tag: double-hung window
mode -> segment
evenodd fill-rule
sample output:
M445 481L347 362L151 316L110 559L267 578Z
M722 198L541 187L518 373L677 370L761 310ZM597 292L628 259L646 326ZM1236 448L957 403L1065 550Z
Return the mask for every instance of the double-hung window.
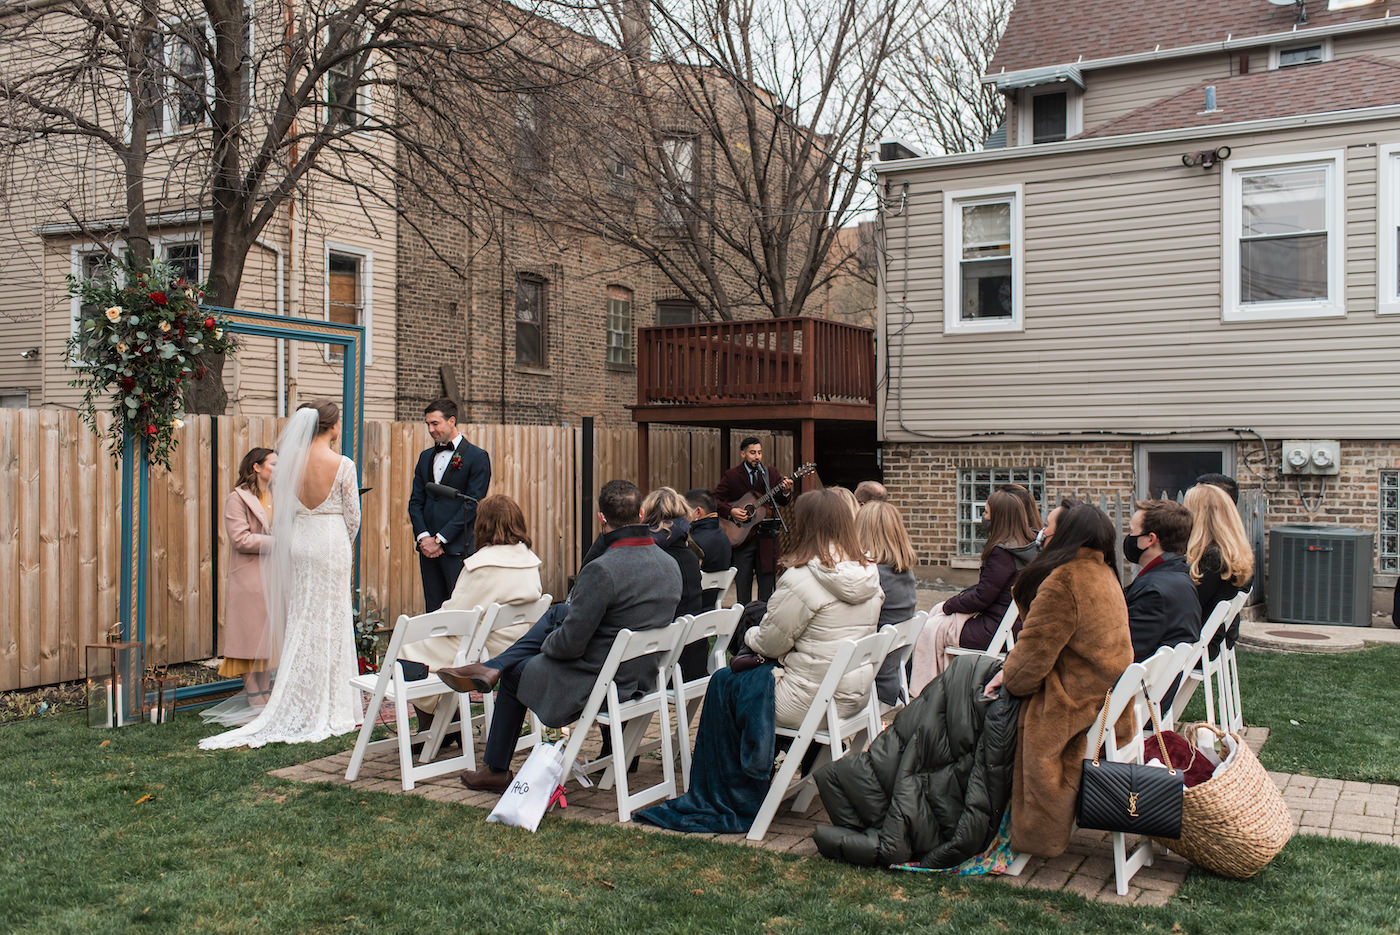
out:
M1227 164L1224 179L1224 321L1345 315L1343 276L1343 154L1334 152L1299 157L1243 160Z
M1388 144L1378 148L1379 205L1379 258L1378 278L1379 296L1378 311L1383 314L1400 314L1400 144Z
M967 333L987 331L1015 331L1023 328L1021 187L1015 186L1009 189L945 192L944 222L945 240L945 333Z
M606 327L606 363L610 365L630 366L633 362L632 353L632 291L622 286L609 286L607 290Z

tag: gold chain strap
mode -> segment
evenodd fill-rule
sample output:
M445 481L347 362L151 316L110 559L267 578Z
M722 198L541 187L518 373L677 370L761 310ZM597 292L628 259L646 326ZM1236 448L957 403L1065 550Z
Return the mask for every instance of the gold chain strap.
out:
M1163 762L1171 774L1175 775L1175 770L1172 766L1154 705L1149 702L1147 706L1154 730L1154 736L1158 743ZM1105 692L1105 701L1097 725L1098 729L1095 744L1092 765L1098 767L1104 732L1106 727L1111 697L1111 689Z

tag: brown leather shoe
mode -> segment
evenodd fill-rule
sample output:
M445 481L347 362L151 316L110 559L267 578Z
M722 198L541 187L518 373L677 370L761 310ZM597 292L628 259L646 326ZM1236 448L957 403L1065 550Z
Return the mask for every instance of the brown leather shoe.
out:
M463 771L460 776L462 784L471 790L503 793L508 788L514 775L513 771L509 770L498 772L491 770L488 766L481 769Z
M438 669L437 674L443 683L456 692L468 692L474 689L481 692L489 692L494 689L500 678L500 671L478 663L472 663L463 666Z

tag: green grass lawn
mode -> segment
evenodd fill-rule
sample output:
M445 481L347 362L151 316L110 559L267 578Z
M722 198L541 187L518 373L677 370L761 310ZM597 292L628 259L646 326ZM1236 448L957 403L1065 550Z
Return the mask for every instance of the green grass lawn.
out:
M195 744L212 731L186 712L169 725L89 730L80 714L41 718L0 726L0 824L0 932L556 932L574 935L596 932L990 932L1395 933L1400 930L1400 848L1301 837L1253 881L1238 883L1194 872L1167 908L1134 908L1092 903L1070 894L1026 891L990 881L863 869L695 839L548 818L537 835L485 823L484 811L425 799L273 779L266 771L347 748L352 737L315 745L204 753ZM1248 656L1244 663L1246 720L1276 729L1265 754L1271 768L1310 771L1308 729L1291 741L1276 723L1293 718L1311 730L1359 730L1349 712L1386 722L1394 700L1395 650L1338 657ZM1396 776L1400 752L1392 739L1366 756L1345 761L1346 769ZM1312 683L1340 712L1327 721L1317 709L1297 715Z

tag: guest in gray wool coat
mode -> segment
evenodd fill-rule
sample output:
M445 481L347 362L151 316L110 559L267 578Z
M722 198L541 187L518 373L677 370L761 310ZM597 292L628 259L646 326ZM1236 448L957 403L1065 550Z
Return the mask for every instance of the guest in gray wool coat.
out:
M580 716L619 631L661 628L672 622L682 589L681 574L674 560L654 544L649 528L639 523L642 497L637 487L628 481L614 480L604 485L598 497L604 544L601 554L581 568L563 619L547 614L508 650L483 663L439 670L439 677L456 691L498 691L481 770L463 772L462 782L470 788L503 792L513 775L509 768L527 709L535 712L544 724L557 727L571 723ZM622 665L616 676L620 698L627 699L651 689L656 664L641 658Z
M877 627L900 623L914 616L916 608L916 584L912 569L916 561L915 553L897 507L885 500L873 499L863 504L856 516L856 530L861 545L869 559L876 564L881 588L884 595ZM896 705L901 699L902 686L899 671L900 649L888 654L876 676L875 683L878 700L885 705Z

